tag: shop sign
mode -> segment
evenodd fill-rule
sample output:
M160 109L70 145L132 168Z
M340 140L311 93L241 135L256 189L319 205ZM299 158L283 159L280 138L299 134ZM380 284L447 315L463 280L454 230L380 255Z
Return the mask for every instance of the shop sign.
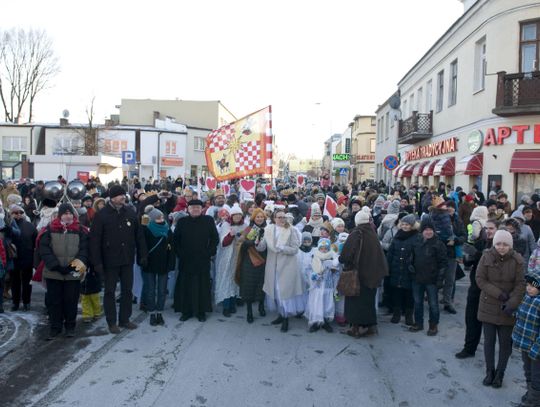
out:
M334 162L335 161L349 161L350 159L350 154L333 154L332 158Z
M183 158L169 157L162 157L161 160L161 165L166 166L173 166L182 167L183 165Z
M375 155L373 154L365 154L363 155L357 155L356 158L357 161L375 161Z
M457 137L453 137L448 139L441 141L417 147L409 151L405 152L405 158L407 162L446 154L457 151Z
M497 132L494 128L489 128L486 132L484 140L484 146L500 145L504 144L504 140L508 138L515 132L516 134L516 144L524 144L524 137L526 131L530 130L531 125L517 125L512 127L502 126L497 128ZM540 124L536 124L534 127L534 144L540 144Z
M481 148L483 144L483 135L481 131L479 130L475 130L469 134L467 141L469 152L474 154L478 152Z

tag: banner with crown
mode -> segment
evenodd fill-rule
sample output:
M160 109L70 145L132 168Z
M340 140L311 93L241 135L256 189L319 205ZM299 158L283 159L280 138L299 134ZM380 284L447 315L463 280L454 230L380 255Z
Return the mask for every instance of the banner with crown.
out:
M214 131L207 136L205 153L207 165L212 176L218 181L242 178L255 175L272 174L272 136L271 105L235 122L226 125Z

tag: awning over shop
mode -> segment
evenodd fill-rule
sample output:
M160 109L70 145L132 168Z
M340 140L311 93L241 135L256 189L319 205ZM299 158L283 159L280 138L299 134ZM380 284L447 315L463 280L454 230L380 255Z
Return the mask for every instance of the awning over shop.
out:
M413 176L418 177L418 176L422 176L424 168L429 165L430 162L428 161L423 161L425 162L420 162L416 164L413 170Z
M393 176L397 178L400 175L398 175L400 170L405 166L405 164L401 164L403 165L400 165L393 170Z
M512 158L510 166L510 172L519 173L540 174L540 150L519 150L514 152Z
M459 172L465 175L476 176L481 176L483 172L483 152L478 154L470 155L463 158L457 163L456 170L455 172Z
M455 174L455 157L451 157L449 158L445 158L440 160L436 165L433 171L433 175L436 176L454 176Z
M429 164L425 166L422 172L422 176L432 176L434 171L434 169L437 164L440 160L436 159L438 160L436 160L429 162Z
M412 173L414 165L410 164L402 167L398 175L398 177L410 178L412 175Z

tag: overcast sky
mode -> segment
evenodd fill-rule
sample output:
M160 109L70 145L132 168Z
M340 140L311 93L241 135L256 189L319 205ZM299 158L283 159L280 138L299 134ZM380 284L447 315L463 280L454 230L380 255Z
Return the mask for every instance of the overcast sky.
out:
M115 106L124 98L220 100L239 118L270 104L274 113L274 131L280 151L294 153L303 157L321 157L324 140L334 133L342 133L356 114L369 115L395 91L397 82L464 11L459 0L352 0L348 1L288 0L260 1L256 0L96 1L87 2L67 1L2 1L0 16L0 28L19 26L45 29L53 40L63 71L54 79L54 87L41 95L35 106L35 122L55 122L67 108L72 122L85 122L85 107L95 95L98 121L118 112Z

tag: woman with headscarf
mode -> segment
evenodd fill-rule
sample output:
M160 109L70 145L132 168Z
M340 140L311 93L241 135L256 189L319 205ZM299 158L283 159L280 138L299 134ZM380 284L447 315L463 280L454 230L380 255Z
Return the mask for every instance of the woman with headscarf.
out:
M266 294L268 309L277 309L279 316L271 323L275 325L281 324L281 332L287 332L289 325L289 317L304 313L304 285L298 269L298 264L296 255L301 244L297 234L292 230L292 226L287 222L285 211L278 208L274 213L274 222L265 228L264 239L262 239L257 247L258 252L267 250L267 255L265 271L265 280L263 289Z
M377 320L375 304L376 292L383 278L388 275L388 266L378 238L370 222L370 211L368 207L363 207L361 211L356 214L355 219L356 226L347 238L338 261L344 265L343 270L356 270L361 288L358 296L345 296L345 318L353 326L346 334L356 338L377 334Z
M266 253L257 251L255 247L264 236L264 229L266 225L266 216L261 208L255 208L250 219L250 225L245 229L238 240L240 247L236 269L235 280L240 288L240 297L246 302L247 310L247 322L252 324L254 320L253 315L252 305L255 301L259 303L258 310L261 317L266 315L264 304L264 299L265 295L263 289L264 281L265 259Z

